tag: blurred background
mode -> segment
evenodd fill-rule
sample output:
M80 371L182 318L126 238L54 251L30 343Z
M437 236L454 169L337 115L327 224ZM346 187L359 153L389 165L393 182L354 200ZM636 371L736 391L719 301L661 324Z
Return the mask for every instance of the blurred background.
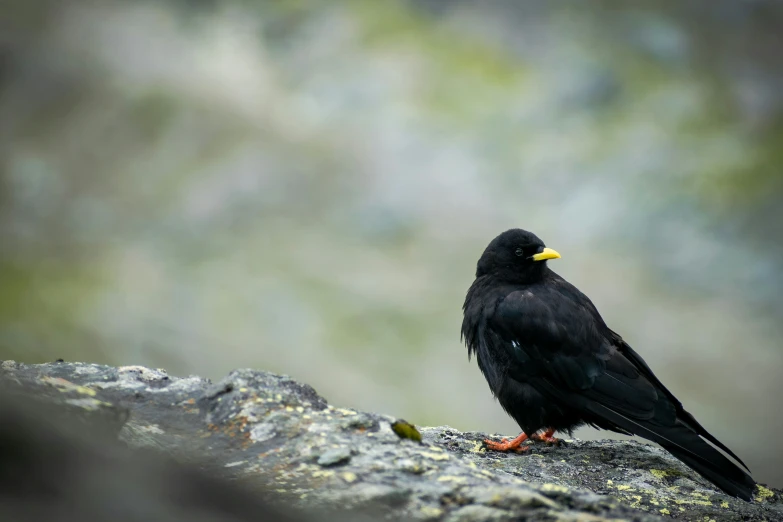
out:
M493 401L483 377L460 341L461 306L480 254L492 237L513 226L532 230L564 257L550 265L591 297L611 327L622 334L706 427L744 458L759 480L783 487L783 342L783 2L754 0L541 2L535 1L197 0L115 1L6 0L0 7L0 358L32 362L71 360L164 367L176 376L193 373L218 379L239 366L285 373L312 385L332 403L401 416L411 422L517 435L518 428ZM608 437L586 428L577 437Z

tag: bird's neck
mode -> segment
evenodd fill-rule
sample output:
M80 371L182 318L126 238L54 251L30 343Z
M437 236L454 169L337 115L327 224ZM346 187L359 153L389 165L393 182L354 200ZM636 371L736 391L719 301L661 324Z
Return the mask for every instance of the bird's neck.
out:
M502 268L486 275L487 279L487 285L496 286L516 285L523 286L527 286L537 284L543 282L551 274L551 270L546 266L545 262L540 262L528 267L524 270L520 270L516 267Z

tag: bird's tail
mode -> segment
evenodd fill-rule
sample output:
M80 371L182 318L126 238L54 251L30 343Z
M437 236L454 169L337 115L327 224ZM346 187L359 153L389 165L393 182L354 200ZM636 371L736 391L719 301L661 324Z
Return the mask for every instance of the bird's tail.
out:
M664 426L648 421L634 420L607 407L593 402L589 405L591 410L610 420L620 427L634 434L644 437L657 443L695 471L730 495L750 501L755 490L756 484L752 477L706 441L696 432L679 419L673 426Z
M682 432L675 437L671 436L667 437L679 439L675 445L660 440L661 446L692 469L730 495L750 501L754 492L756 484L752 477L692 431L685 427L677 428Z

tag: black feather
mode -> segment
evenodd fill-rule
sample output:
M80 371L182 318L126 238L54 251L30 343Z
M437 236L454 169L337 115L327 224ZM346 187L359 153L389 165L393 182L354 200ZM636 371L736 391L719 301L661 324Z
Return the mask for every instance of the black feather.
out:
M546 266L546 261L536 261L532 256L544 250L544 243L532 233L513 228L494 239L479 259L475 280L468 292L463 308L462 336L470 354L474 353L493 394L528 435L544 428L570 432L583 424L627 434L634 434L656 442L698 473L730 495L750 500L755 487L752 477L711 445L715 445L747 468L733 452L705 430L660 381L641 357L616 333L607 326L589 298Z

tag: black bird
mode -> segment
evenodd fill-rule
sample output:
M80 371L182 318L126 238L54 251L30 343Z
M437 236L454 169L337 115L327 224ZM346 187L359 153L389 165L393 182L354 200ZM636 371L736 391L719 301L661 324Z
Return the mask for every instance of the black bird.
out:
M735 454L705 430L653 373L643 359L616 333L608 327L589 298L547 266L546 260L561 258L557 252L549 248L533 233L519 229L511 229L501 234L490 243L478 261L475 280L468 291L463 308L464 316L461 332L470 356L475 353L478 364L493 394L524 432L512 441L485 441L489 449L525 451L528 447L519 445L529 438L551 442L554 431L571 431L582 425L643 437L659 444L680 460L730 495L750 500L755 487L753 478L706 441L713 443L747 468Z

